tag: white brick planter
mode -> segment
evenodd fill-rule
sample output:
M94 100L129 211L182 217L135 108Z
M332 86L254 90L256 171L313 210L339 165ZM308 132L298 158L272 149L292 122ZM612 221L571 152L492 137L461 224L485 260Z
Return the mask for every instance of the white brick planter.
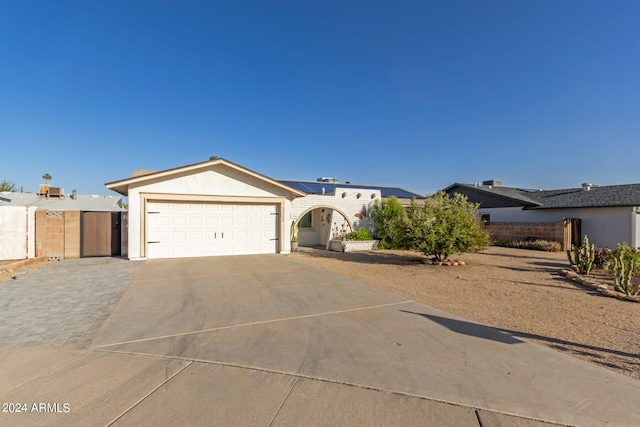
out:
M349 240L331 240L329 243L329 250L341 252L362 251L369 250L378 249L379 241L377 240L367 240L363 241Z

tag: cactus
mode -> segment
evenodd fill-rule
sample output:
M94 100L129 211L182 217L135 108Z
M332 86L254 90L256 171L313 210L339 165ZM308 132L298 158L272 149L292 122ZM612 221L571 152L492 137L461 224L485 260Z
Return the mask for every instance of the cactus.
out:
M593 268L595 259L595 245L589 243L588 236L585 235L581 246L572 245L571 250L566 250L570 265L575 265L577 268L579 273L588 275Z
M613 276L614 282L614 287L616 291L629 295L637 295L640 289L632 287L631 280L632 276L637 273L640 266L640 252L629 247L627 243L618 244L617 249L610 253L610 258L609 268L610 272Z

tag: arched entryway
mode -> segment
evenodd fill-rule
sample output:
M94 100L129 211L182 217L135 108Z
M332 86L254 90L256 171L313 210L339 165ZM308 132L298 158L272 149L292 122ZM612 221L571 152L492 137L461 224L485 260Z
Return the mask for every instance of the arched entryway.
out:
M296 218L295 223L296 230L300 246L321 246L326 247L330 239L338 235L346 234L353 231L353 224L347 215L339 209L329 206L315 206L305 210Z

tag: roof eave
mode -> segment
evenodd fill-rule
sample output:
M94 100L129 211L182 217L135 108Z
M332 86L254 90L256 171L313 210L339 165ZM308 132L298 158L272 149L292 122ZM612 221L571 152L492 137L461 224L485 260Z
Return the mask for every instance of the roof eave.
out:
M128 189L130 185L165 177L194 170L202 169L218 165L223 165L242 172L273 185L286 190L291 193L294 198L299 197L303 197L307 194L268 177L224 159L216 159L175 168L148 174L137 177L131 177L126 179L105 183L106 187L124 196L128 196Z
M456 183L442 190L446 192L455 187L459 186L475 190L483 193L488 194L521 204L524 209L531 207L541 206L541 204L530 201L524 201L524 200L490 191L481 187L475 186L468 184ZM518 188L508 187L500 187L503 188L510 188L516 190Z
M610 208L629 207L633 208L634 207L640 207L640 203L638 204L619 204L597 205L593 205L573 206L567 205L569 206L543 206L545 205L526 207L522 209L531 210L554 209L579 209L602 208Z

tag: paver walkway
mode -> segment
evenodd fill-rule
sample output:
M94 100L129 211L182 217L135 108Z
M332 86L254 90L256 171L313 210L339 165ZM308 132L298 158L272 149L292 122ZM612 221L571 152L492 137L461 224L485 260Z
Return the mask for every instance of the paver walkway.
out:
M0 284L0 345L63 344L71 344L79 348L86 348L102 326L144 262L133 262L116 258L83 258L85 259L64 260L39 270L19 274L16 279Z

